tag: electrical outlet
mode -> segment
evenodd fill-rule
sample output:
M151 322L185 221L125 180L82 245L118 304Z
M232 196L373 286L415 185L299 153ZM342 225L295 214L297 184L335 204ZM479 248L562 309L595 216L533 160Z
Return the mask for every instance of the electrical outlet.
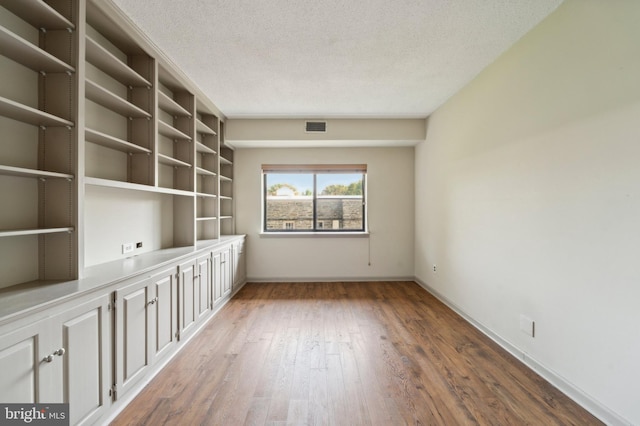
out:
M535 337L535 321L530 318L529 318L524 315L520 315L520 330L531 337Z
M143 247L143 243L141 242L137 242L136 244L136 248L138 249Z
M437 265L435 264L433 264L433 272L436 272L437 268Z
M135 244L133 243L125 243L123 244L122 245L122 254L124 254L129 253L133 251L135 247Z

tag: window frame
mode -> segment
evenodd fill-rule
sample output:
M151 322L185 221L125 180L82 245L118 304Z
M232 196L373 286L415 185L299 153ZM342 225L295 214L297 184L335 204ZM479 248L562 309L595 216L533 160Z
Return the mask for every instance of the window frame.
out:
M261 218L261 235L338 235L342 236L355 235L368 235L368 214L367 191L368 186L367 177L367 164L263 164L261 172L262 183ZM268 191L267 180L267 175L276 173L289 174L303 174L312 175L313 182L312 199L312 229L268 229L267 212ZM338 229L322 227L318 227L318 200L323 198L318 194L317 181L317 175L324 174L356 174L362 176L362 227L355 229Z

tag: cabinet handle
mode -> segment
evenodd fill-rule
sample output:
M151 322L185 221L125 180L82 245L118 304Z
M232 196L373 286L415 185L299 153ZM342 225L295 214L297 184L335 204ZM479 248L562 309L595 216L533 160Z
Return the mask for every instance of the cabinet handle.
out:
M59 349L55 351L51 354L45 357L43 360L44 361L49 363L53 361L54 360L54 356L62 356L65 354L66 350L63 348L59 348Z
M147 305L152 305L156 303L158 301L158 297L156 296L155 298L149 301Z

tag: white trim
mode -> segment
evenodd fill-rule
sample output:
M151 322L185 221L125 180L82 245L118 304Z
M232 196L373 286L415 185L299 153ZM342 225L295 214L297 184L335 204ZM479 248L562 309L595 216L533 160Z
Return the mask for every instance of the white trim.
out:
M415 281L414 277L280 277L262 278L248 277L246 281L249 283L294 283L302 282L307 283L343 282L362 282L373 281L378 282L391 281L389 282L400 281L404 282L411 281Z
M611 410L561 376L561 375L550 369L534 359L520 349L468 315L455 304L427 284L416 277L414 277L415 282L459 315L469 323L512 355L526 366L538 374L563 393L596 417L608 425L623 426L631 426L632 423Z
M262 232L259 234L260 238L292 238L298 237L307 238L328 237L335 238L333 237L352 238L369 238L370 234L368 231L360 232L362 231L357 231L353 232L349 231L338 232L324 231L315 232L293 231L294 230L286 232L270 231L266 232Z

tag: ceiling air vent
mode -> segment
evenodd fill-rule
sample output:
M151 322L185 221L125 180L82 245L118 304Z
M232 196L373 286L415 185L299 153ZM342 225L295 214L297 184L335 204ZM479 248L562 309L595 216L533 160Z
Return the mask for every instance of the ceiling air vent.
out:
M326 121L306 121L306 125L305 130L306 132L315 133L325 133L326 131Z

